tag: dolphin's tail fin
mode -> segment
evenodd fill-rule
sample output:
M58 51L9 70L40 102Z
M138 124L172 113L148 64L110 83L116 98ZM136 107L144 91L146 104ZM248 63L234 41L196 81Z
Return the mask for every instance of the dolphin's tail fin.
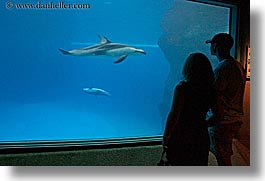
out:
M63 53L63 55L70 55L72 53L68 53L70 52L62 49L57 49Z

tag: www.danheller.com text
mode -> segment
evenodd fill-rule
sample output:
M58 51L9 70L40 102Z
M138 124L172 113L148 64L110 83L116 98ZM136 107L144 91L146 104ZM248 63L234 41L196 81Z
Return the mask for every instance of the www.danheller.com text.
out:
M15 3L12 1L7 1L6 4L6 8L9 9L90 9L90 7L91 7L89 3L65 3L64 1L56 2L51 1L46 3L39 1L35 3Z

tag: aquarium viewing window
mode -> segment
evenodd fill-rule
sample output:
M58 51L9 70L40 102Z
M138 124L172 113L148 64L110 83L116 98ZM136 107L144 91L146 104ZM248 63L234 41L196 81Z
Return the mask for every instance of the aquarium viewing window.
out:
M0 149L32 147L40 147L65 146L114 144L140 142L161 141L166 119L171 105L173 90L177 82L181 80L181 72L184 61L189 54L195 52L203 52L211 59L212 66L216 66L217 60L209 54L209 46L203 43L215 34L221 32L230 32L235 38L236 32L236 7L211 1L161 0L84 0L80 1L60 0L43 0L39 2L28 0L13 0L11 1L1 1L0 34L1 39L0 94L0 118L1 122L0 143Z

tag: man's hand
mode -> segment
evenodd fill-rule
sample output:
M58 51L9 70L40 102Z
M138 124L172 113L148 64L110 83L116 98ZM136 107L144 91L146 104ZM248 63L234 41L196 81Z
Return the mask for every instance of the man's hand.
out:
M211 116L206 120L207 124L208 127L212 127L212 126L216 125L216 118L215 120L214 116Z

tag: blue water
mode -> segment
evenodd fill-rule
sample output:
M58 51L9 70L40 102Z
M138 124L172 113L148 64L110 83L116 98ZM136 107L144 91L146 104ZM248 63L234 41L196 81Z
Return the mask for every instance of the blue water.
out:
M169 110L172 98L167 98L166 88L172 67L158 43L163 35L172 33L184 39L187 34L192 41L192 45L181 39L181 44L177 45L178 59L181 63L177 67L177 72L180 72L183 63L188 53L197 50L204 52L209 56L208 47L195 45L196 39L201 44L200 38L205 39L216 32L228 30L228 20L229 10L221 8L210 8L204 4L202 8L197 8L194 12L189 9L189 15L183 10L180 17L177 26L173 23L166 29L168 20L175 22L177 13L172 13L172 9L178 1L168 0L91 0L89 1L77 1L81 3L90 3L90 9L66 10L59 9L55 10L35 9L5 9L6 2L1 2L0 31L1 44L0 49L1 56L0 61L0 113L1 126L0 141L49 140L85 139L134 137L162 135L165 123L165 117ZM114 64L115 58L109 57L79 57L62 55L57 48L62 48L67 50L81 48L99 43L98 35L103 35L107 37L113 42L134 45L146 51L147 55L129 56L122 63ZM210 25L208 30L202 29L203 24L199 27L193 26L188 32L185 28L192 23L185 20L184 16L196 17L196 13L208 13L222 18L221 25ZM112 97L89 95L82 91L83 87L96 87L109 91ZM34 3L35 1L26 0L18 1L13 0L14 3ZM174 87L175 83L182 78L176 73L175 81L170 87ZM160 104L166 102L165 110L161 111ZM64 0L65 3L76 3L76 1ZM198 32L204 32L205 37L201 37ZM206 20L202 20L206 25L210 24ZM42 0L42 3L51 2ZM166 49L172 46L165 45Z

